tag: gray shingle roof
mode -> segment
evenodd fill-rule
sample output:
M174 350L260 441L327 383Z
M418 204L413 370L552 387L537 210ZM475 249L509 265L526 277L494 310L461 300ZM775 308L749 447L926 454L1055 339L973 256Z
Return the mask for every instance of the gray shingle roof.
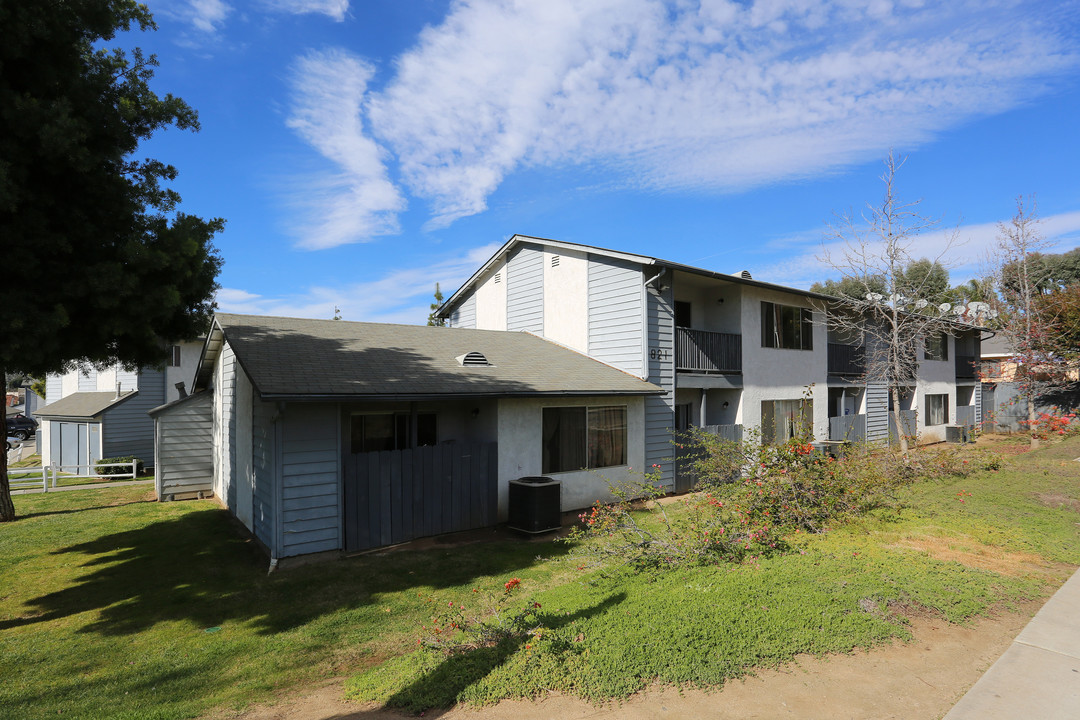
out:
M624 395L660 393L663 389L572 350L527 333L223 314L215 317L237 359L263 397L310 397L393 398L416 397L575 395ZM471 352L483 353L492 367L463 367L456 358Z
M100 392L76 392L35 411L35 416L54 417L92 418L134 395L137 391L132 390L123 392L118 398L115 392L110 391Z

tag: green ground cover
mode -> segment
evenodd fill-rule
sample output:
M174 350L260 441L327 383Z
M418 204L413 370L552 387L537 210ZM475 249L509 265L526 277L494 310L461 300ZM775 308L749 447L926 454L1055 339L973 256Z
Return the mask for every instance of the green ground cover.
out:
M35 483L34 489L41 489L41 456L36 454L9 465L9 480L13 482L20 482L31 481ZM154 474L145 474L134 478L126 477L111 477L107 476L95 478L73 476L65 473L59 473L56 482L56 487L68 487L98 484L108 482L120 482L136 480L141 481L154 479ZM38 468L33 472L28 472L25 468ZM19 489L30 489L26 486L20 485ZM49 480L51 488L51 474Z
M596 700L627 695L653 681L709 685L800 654L845 651L906 635L903 611L919 605L956 622L1051 591L1079 561L1080 438L1006 461L1002 471L953 480L918 483L904 491L905 508L870 517L822 536L796 538L790 552L749 563L605 577L576 567L564 545L509 540L372 555L266 574L266 559L213 502L147 503L145 486L15 496L19 520L0 529L0 655L5 681L0 687L0 717L178 718L225 712L322 678L353 674L349 694L415 709L461 701L486 702L559 688ZM541 602L545 629L539 637L452 656L415 651L421 628L437 603L471 601L473 588L500 588L512 576L522 579L521 597Z

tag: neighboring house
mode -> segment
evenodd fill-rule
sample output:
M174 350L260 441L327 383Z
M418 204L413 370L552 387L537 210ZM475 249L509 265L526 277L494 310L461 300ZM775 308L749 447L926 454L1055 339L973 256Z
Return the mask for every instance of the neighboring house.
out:
M153 465L154 445L154 424L147 411L180 396L176 383L190 383L202 349L202 342L190 342L167 347L165 367L126 370L120 365L101 370L84 366L62 374L47 375L45 405L35 410L34 415L39 420L38 447L44 465L89 466L102 458L133 455L141 459L148 467Z
M801 421L810 426L816 439L885 439L890 432L889 395L887 385L862 383L859 340L834 336L823 321L823 308L835 298L754 280L747 272L729 275L646 256L545 239L516 235L494 254L438 311L451 327L497 330L528 330L663 387L664 394L646 397L646 464L659 465L669 486L684 490L685 482L676 482L672 431L700 425L737 438L745 427L759 430L766 441L786 439ZM907 431L929 442L945 440L946 425L978 423L981 400L975 369L979 354L979 330L957 323L952 333L929 339L922 356L918 383L902 389L901 409Z
M985 412L981 422L985 430L997 432L1020 432L1025 430L1028 414L1028 401L1016 378L1019 365L1012 347L1003 335L999 334L982 342L981 369L981 391ZM1056 407L1073 408L1080 402L1080 388L1076 385L1080 377L1080 371L1072 367L1064 372L1063 382L1055 383L1056 387L1048 387L1044 396L1036 398L1036 413L1051 411Z
M327 551L357 551L441 533L491 525L506 519L509 481L528 476L551 475L561 479L562 510L586 507L597 499L611 499L605 479L623 481L645 465L647 402L664 390L620 370L533 334L220 314L215 318L196 372L192 395L152 410L157 432L157 493L162 500L214 494L262 543L273 559Z

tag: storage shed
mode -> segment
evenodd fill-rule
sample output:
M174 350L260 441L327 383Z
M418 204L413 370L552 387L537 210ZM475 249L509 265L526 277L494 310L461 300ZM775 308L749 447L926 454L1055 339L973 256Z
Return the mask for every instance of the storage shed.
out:
M155 410L161 500L211 490L254 535L273 559L313 553L363 550L442 533L491 525L506 519L509 482L525 476L550 475L562 480L562 511L577 509L609 496L607 480L625 480L644 465L645 398L663 390L629 374L526 332L488 331L218 314L215 318L196 373L193 396ZM200 454L211 461L198 465Z

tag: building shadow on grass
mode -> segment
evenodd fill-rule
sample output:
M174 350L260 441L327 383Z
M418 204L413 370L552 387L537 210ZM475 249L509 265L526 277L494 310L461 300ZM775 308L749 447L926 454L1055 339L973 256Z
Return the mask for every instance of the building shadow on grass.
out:
M493 646L450 654L435 667L418 679L396 693L387 702L385 707L428 714L431 709L450 708L456 704L461 693L468 687L482 680L503 665L523 647L530 638L507 639ZM566 615L542 614L540 620L545 631L556 631L573 623L599 614L625 601L626 593L618 592L591 606Z
M91 618L78 632L115 636L138 633L162 622L186 620L209 630L234 621L250 624L260 634L270 635L299 627L325 614L362 609L383 595L415 588L421 593L469 583L482 576L521 572L542 560L568 551L564 544L539 544L509 539L447 548L395 552L326 562L267 574L267 559L246 530L224 510L208 508L131 530L106 534L94 540L56 550L51 554L65 556L63 565L72 567L71 579L57 579L66 586L27 601L19 614L0 621L0 630L43 623L88 612Z
M151 498L109 503L104 505L89 505L84 507L28 513L17 516L16 520L21 520L48 516L74 514L90 511L108 509L130 505L156 502L156 498Z

